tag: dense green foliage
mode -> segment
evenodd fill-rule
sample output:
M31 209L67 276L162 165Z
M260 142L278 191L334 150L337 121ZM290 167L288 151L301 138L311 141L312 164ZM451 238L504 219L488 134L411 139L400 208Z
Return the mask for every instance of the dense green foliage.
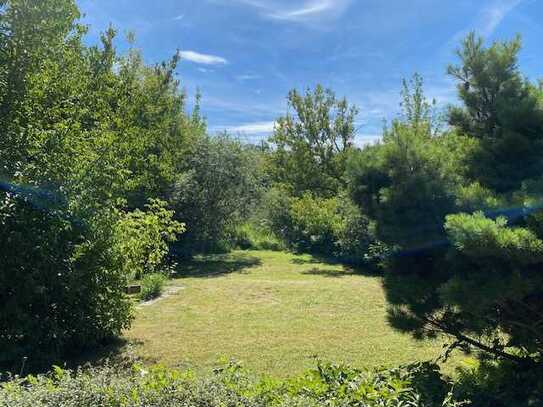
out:
M131 318L131 308L124 295L125 276L120 272L121 262L114 249L112 235L108 233L107 223L114 220L113 216L98 218L88 223L72 217L63 205L40 207L48 197L24 196L17 194L6 194L0 208L0 224L3 230L0 245L2 267L0 271L0 300L3 304L0 316L0 363L16 361L25 356L33 356L32 363L56 354L65 349L77 350L84 346L93 346L108 337L118 335L129 325Z
M372 237L370 223L344 194L346 182L345 173L349 156L355 149L354 144L355 128L354 123L358 110L344 99L338 99L333 92L318 85L314 90L308 89L303 95L294 90L288 94L288 104L293 113L278 119L274 132L269 141L272 148L267 154L266 167L272 186L263 197L261 216L266 228L282 239L287 246L298 251L307 251L328 256L337 256L347 261L358 262L363 261Z
M28 356L34 361L93 346L119 334L132 322L131 302L124 292L130 279L142 279L143 300L159 296L173 258L179 262L199 252L224 251L233 247L291 249L382 267L392 326L421 338L445 334L454 339L450 347L477 353L482 363L479 371L462 374L460 395L483 405L496 405L493 400L515 400L520 383L525 399L537 405L543 352L543 88L523 76L518 66L520 39L487 45L473 33L467 37L458 52L459 63L447 69L456 82L461 105L448 108L444 116L425 98L421 77L403 83L402 102L403 115L385 127L381 142L359 148L354 145L357 108L320 86L288 95L289 114L278 119L269 143L258 147L246 145L227 135L209 136L199 112L199 95L192 115L186 111L186 97L175 78L179 55L150 67L132 44L125 55L117 55L113 27L102 34L100 45L86 46L75 0L0 0L0 304L0 363L10 366ZM240 371L228 367L226 376L200 382L178 372L154 371L147 377L102 371L72 375L57 369L56 378L32 378L28 390L15 382L3 387L1 396L21 405L66 401L75 395L88 397L88 405L110 402L126 405L185 402L189 405L319 405L431 405L445 399L444 384L428 393L418 388L414 370L422 369L431 376L428 365L371 374L330 366L323 366L298 382L260 383L243 389ZM472 396L481 387L480 400Z
M436 366L429 364L416 364L387 371L361 371L347 367L320 363L318 368L299 377L282 381L269 378L258 379L233 362L217 369L213 375L203 378L196 377L189 372L182 372L158 367L147 370L137 365L125 372L109 368L88 371L70 372L57 367L50 376L29 377L24 380L17 379L0 386L0 407L37 407L55 405L86 407L105 406L154 406L158 407L180 405L189 407L204 406L208 407L239 406L250 407L265 406L300 407L323 406L392 406L449 407L461 405L453 401L448 385L439 377Z
M261 158L257 151L226 136L213 138L206 135L205 124L199 115L198 101L192 114L186 113L184 96L174 74L180 56L154 66L146 66L139 51L131 47L125 55L117 55L114 45L116 34L111 27L102 36L100 46L85 46L83 39L87 29L78 23L79 14L74 0L32 2L21 0L3 2L0 11L0 127L2 135L0 142L0 221L1 301L10 307L0 317L1 361L16 362L22 356L46 355L54 358L65 350L90 346L121 333L131 322L131 305L123 290L128 280L166 271L173 256L183 258L199 251L227 248L236 229L249 215L257 200L262 186ZM186 228L188 232L172 251L172 246Z
M74 1L46 1L34 2L15 0L4 2L0 15L2 41L0 45L0 128L2 133L0 151L2 188L0 194L0 262L1 302L7 305L0 318L2 361L16 361L23 356L53 358L64 351L87 347L119 334L131 322L131 306L123 291L128 278L157 269L167 253L167 242L175 239L182 226L170 221L171 215L160 201L151 201L148 214L141 212L149 199L164 197L173 180L183 141L200 133L201 120L184 114L182 95L173 76L176 60L154 67L145 66L140 55L133 49L124 57L117 56L113 44L115 33L112 29L103 34L101 47L87 47L81 42L86 29L77 23L78 13Z
M434 129L436 125L430 104L426 102L422 93L422 80L416 76L412 86L404 82L403 101L404 117L393 122L391 126L385 130L382 142L365 148L352 154L349 162L348 175L350 192L354 202L376 222L378 239L403 250L416 250L438 239L441 234L444 216L453 210L455 201L454 187L461 180L463 171L462 164L458 158L469 145L463 138L447 132L435 134Z
M168 243L176 241L177 234L184 232L184 225L173 220L174 211L168 210L165 203L159 200L152 200L146 206L147 212L136 209L135 211L124 214L117 223L115 232L116 242L116 248L121 255L124 275L140 280L144 275L157 273L164 269L166 257L169 251Z
M145 275L141 281L141 291L139 296L142 301L148 301L154 299L158 297L162 294L164 286L166 281L166 276L163 274L151 274Z
M250 212L261 192L262 170L259 166L260 160L257 151L226 135L211 137L203 137L190 144L187 156L184 161L184 171L177 179L172 189L170 200L177 214L187 225L187 232L180 241L177 251L184 255L205 251L216 250L226 250L237 226L249 217Z
M543 135L543 108L535 86L523 79L515 63L519 45L518 40L485 48L474 36L468 36L459 54L462 65L448 69L459 81L459 95L466 108L451 108L449 114L452 127L445 132L433 133L427 103L417 96L419 83L405 105L423 114L408 115L385 132L382 143L365 149L354 156L349 169L351 193L355 202L377 222L377 236L393 253L386 258L386 286L390 303L390 321L399 329L409 331L420 337L446 333L455 338L454 346L481 351L483 357L491 356L528 364L541 363L543 338L541 259L539 184L540 173L538 151Z
M537 406L543 404L543 373L541 366L528 369L519 369L518 364L505 361L499 363L486 361L479 366L470 368L465 367L458 370L454 392L455 398L459 400L470 400L471 405L483 407L510 407Z
M360 213L357 207L352 204L348 198L343 196L327 198L318 197L308 192L298 197L292 197L283 189L276 188L270 190L264 198L267 227L283 240L287 246L296 251L314 253L332 257L336 257L348 262L358 263L364 260L370 244L373 240L373 229L367 217Z
M284 242L277 234L273 232L269 226L269 221L266 219L250 219L249 221L237 227L233 237L233 245L238 248L244 250L252 249L257 250L268 250L279 251L287 249Z
M320 196L330 196L336 194L343 184L343 174L348 153L353 146L355 132L354 120L358 111L344 99L339 100L331 90L318 86L313 90L308 90L303 95L294 90L288 94L288 104L294 113L278 119L276 125L274 133L270 140L274 147L270 160L269 170L275 182L285 185L293 194L297 196L306 192L312 192Z

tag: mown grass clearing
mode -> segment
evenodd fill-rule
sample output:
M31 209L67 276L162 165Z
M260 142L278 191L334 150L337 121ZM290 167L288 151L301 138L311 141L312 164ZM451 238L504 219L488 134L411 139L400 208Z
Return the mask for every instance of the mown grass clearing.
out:
M336 362L345 362L357 367L393 366L418 360L434 359L441 353L443 343L438 341L420 342L393 330L386 322L386 303L380 277L356 273L343 265L323 263L311 256L267 251L238 251L229 255L209 256L197 259L179 271L184 274L172 281L171 286L185 288L151 305L137 309L137 317L127 337L137 344L137 353L149 362L184 368L207 369L214 366L221 357L233 358L259 373L281 376L293 375L315 366L315 357ZM446 370L458 362L458 358L446 366Z

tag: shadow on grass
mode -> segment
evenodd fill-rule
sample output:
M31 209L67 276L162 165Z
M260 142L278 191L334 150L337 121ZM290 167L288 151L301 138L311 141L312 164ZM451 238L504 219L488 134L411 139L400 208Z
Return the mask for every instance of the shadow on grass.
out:
M291 260L292 265L293 264L299 265L312 264L319 264L323 263L328 264L332 264L331 262L323 261L312 256L308 259L304 258L295 258Z
M216 254L214 255L208 255L198 256L191 260L179 265L173 278L203 278L218 277L222 275L236 273L241 273L248 269L262 265L261 259L247 254Z
M75 370L79 368L96 367L107 365L126 367L132 366L137 359L131 348L135 345L141 345L142 342L129 341L124 338L121 337L109 339L91 348L74 350L57 356L49 355L45 355L21 358L20 360L14 360L7 362L0 363L0 383L4 380L8 378L8 374L25 376L31 374L44 374L50 372L53 366L59 366L63 368Z
M342 269L343 270L331 269L323 269L316 267L309 270L302 272L302 274L307 275L321 276L326 277L335 278L339 278L347 276L354 275L353 271Z
M141 346L144 342L137 340L128 340L123 337L109 339L109 340L93 348L85 350L78 354L70 355L66 355L67 358L65 362L67 368L76 368L80 366L100 366L106 364L118 366L131 366L137 359L133 350L133 346Z
M321 256L313 254L308 258L296 258L290 261L291 263L299 265L320 265L339 266L343 269L339 270L321 268L317 266L309 270L302 273L308 275L321 275L327 277L340 277L354 275L358 275L370 277L375 277L382 276L381 272L375 268L368 265L359 265L346 262L336 258Z

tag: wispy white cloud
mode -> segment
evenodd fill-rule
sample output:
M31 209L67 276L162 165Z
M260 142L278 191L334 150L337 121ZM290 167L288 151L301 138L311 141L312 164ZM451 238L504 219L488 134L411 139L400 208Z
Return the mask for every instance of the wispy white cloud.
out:
M470 31L474 31L479 35L488 38L492 36L500 25L514 9L518 7L524 0L494 0L492 3L482 9L478 14L474 22L468 27L457 32L445 45L444 49L448 50L452 47L457 45Z
M264 116L264 120L280 116L286 113L286 107L284 98L276 100L267 98L265 103L260 103L252 101L248 103L246 101L219 97L215 97L212 95L206 93L203 97L203 104L207 108L216 111L220 111L239 114L257 116L261 117ZM256 119L253 122L262 121Z
M195 51L188 50L178 51L182 60L186 60L194 63L206 65L224 65L228 63L228 62L225 58L218 56L200 53Z
M499 0L482 11L479 19L478 30L483 36L488 37L492 35L500 24L507 16L510 13L523 1L521 0Z
M268 15L271 17L282 20L299 21L309 19L324 17L336 17L342 14L351 2L347 0L314 0L310 1L307 1L299 8L288 10L278 10Z
M245 74L236 76L237 81L247 81L259 79L262 77L260 75L252 74Z
M173 18L173 21L179 21L183 20L185 16L184 14L181 14Z
M295 0L287 2L278 0L228 0L230 1L249 6L259 10L261 16L271 19L295 22L311 22L316 20L333 19L340 17L354 1L352 0Z
M264 135L272 133L274 129L275 123L274 121L268 121L266 122L258 122L232 126L218 126L212 129L212 131L220 132L221 131L225 131L229 133L237 134L260 135Z

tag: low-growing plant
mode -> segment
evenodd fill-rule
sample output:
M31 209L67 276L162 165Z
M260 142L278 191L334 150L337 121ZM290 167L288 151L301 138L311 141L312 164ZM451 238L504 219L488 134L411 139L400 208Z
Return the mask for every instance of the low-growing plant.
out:
M118 370L107 366L99 369L80 370L75 372L67 371L57 367L48 375L20 378L16 377L0 386L0 407L42 407L54 405L86 407L96 406L151 407L177 406L196 407L262 407L266 406L287 407L335 406L372 407L382 406L437 407L452 407L461 405L453 400L449 386L441 377L436 366L430 363L419 363L389 370L363 371L340 365L319 363L317 368L295 378L283 380L257 377L235 362L229 362L214 370L213 374L198 378L192 373L160 367L145 368L139 364L128 370Z
M266 250L279 251L285 249L285 245L266 225L249 222L238 227L235 232L233 240L235 247L244 250L252 249L253 250Z
M163 274L157 273L145 275L141 281L141 286L140 299L143 301L148 301L154 299L158 297L162 294L164 286L168 278Z

